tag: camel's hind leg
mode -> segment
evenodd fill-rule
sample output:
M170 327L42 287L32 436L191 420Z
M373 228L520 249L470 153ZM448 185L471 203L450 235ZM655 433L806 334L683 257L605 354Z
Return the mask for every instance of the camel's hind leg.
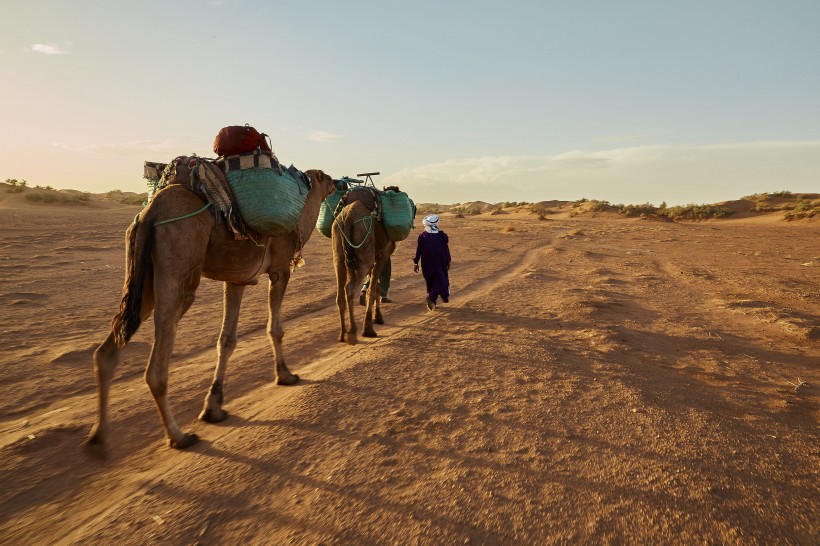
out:
M364 317L363 334L364 337L378 337L373 327L374 319L373 321L374 309L376 313L376 324L384 324L380 311L380 283L379 276L381 272L381 264L377 261L370 272L370 277L371 281L367 295L367 304Z
M178 322L194 301L194 294L199 282L199 271L188 277L188 282L172 287L166 286L162 293L156 289L156 306L154 315L155 329L155 338L145 376L145 380L155 400L170 446L177 449L183 449L192 445L198 441L198 435L191 433L185 433L178 427L169 403L167 388L169 363L173 348Z
M341 268L337 267L337 286L336 303L340 319L340 331L338 339L339 342L345 342L346 328L345 318L347 299L345 286L346 282L346 270L343 265Z
M273 271L269 273L270 280L268 297L269 311L269 318L267 328L268 337L273 349L275 364L275 380L278 385L293 385L299 381L299 376L290 372L285 362L282 347L284 332L281 322L281 306L290 276L290 270L287 268L280 271Z
M95 351L93 355L94 370L97 384L97 418L90 432L86 442L89 446L104 445L107 439L109 426L108 410L110 389L116 367L119 361L120 354L124 347L118 347L113 330L101 345ZM151 287L153 281L150 277L146 282L146 286L144 290L140 313L142 322L148 319L153 309L153 295Z
M385 324L385 322L380 308L381 300L381 290L379 277L376 277L376 281L374 289L374 309L375 313L373 323L381 325Z
M215 370L213 382L206 397L202 411L199 416L200 420L212 423L224 421L228 416L227 412L222 409L223 397L224 377L228 361L237 344L237 328L242 298L246 286L225 282L224 287L224 310L222 327L217 346L218 363Z
M347 306L349 324L349 328L345 337L345 341L352 346L358 343L356 322L355 315L356 292L363 275L359 270L361 268L347 268L347 280L344 286L344 295Z

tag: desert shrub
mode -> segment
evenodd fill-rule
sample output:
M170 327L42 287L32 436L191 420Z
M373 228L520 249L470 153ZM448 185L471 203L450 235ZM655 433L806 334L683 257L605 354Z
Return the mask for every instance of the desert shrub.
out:
M529 205L529 212L536 215L540 216L544 216L549 214L553 214L556 212L551 209L543 204L539 203Z
M593 212L604 211L608 210L611 206L609 202L605 200L590 200L589 203L588 210Z
M582 198L580 199L575 201L570 205L574 208L580 207L582 204L587 202L588 201L586 198Z
M781 191L773 192L769 195L776 197L790 197L792 196L792 192L784 190Z
M7 179L4 182L10 186L6 190L7 193L20 193L24 191L27 186L27 180Z
M630 217L645 215L650 215L658 213L659 209L648 203L637 205L621 205L619 212L624 215ZM664 204L664 211L668 210Z
M812 201L802 196L793 207L788 207L788 209L784 211L784 219L788 221L799 219L812 218L816 215L820 214L820 199Z
M757 201L753 210L755 212L770 212L774 210L772 206L767 203L767 200L761 200Z
M683 206L668 207L663 215L673 220L704 220L712 218L720 218L730 214L727 208L714 205L698 205L691 204Z
M806 197L802 197L797 200L794 211L801 212L812 209L812 204Z

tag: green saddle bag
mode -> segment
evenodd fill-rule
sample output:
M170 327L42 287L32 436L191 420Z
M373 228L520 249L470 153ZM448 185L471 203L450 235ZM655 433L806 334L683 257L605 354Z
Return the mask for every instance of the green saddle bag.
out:
M388 237L392 241L396 242L401 241L407 238L413 226L413 221L415 213L415 206L410 198L405 192L399 191L388 190L380 193L381 210L382 222Z
M245 169L229 170L226 175L242 219L250 228L259 233L270 236L283 236L295 230L304 208L310 184L306 175L292 166L287 169L257 167Z

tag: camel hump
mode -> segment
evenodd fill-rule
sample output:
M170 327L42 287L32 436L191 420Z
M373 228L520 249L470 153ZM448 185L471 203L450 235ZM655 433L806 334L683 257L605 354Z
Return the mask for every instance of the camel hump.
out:
M365 206L371 212L375 210L377 205L377 197L374 190L372 188L363 186L356 186L347 191L343 199L345 205L349 205L353 203L358 202Z

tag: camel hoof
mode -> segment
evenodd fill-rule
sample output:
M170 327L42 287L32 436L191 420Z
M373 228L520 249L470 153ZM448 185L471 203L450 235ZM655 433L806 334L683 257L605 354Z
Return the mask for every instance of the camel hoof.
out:
M369 330L371 331L364 331L362 335L363 335L363 337L371 338L375 338L379 336L377 334L374 330Z
M90 447L96 446L100 446L104 445L104 439L103 435L97 426L95 425L90 432L87 438L83 444Z
M106 459L108 454L102 436L93 431L83 443L86 452L95 459Z
M205 422L210 423L218 423L224 421L228 418L228 412L221 409L216 409L208 408L203 410L199 416L199 419Z
M170 440L169 443L172 448L180 450L185 449L193 445L199 441L199 437L193 433L186 433L181 440L177 442Z
M385 324L385 323L384 319L380 316L378 316L374 319L374 323L377 324L381 325Z
M301 378L296 374L292 374L285 378L277 378L277 384L280 385L287 386L296 384Z
M358 341L356 334L352 334L348 333L345 340L347 344L352 345L356 345Z

